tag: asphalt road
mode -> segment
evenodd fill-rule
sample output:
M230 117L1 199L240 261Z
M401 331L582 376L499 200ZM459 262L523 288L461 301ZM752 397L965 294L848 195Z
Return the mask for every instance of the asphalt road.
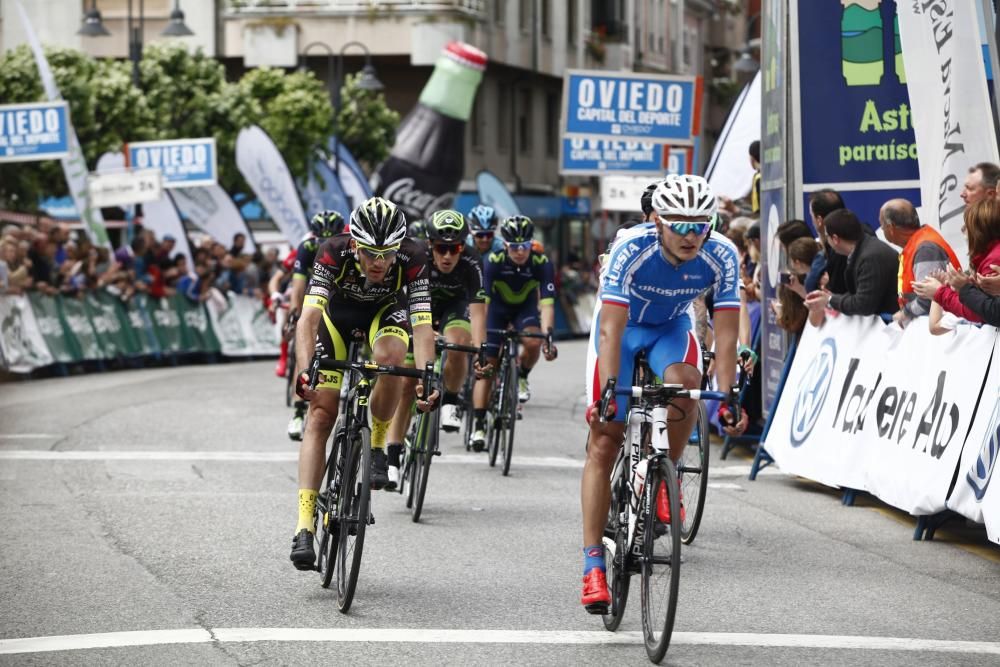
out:
M357 597L348 615L338 613L334 592L320 588L316 574L295 572L287 558L296 516L296 445L286 439L282 387L268 362L132 371L2 385L0 394L0 664L369 664L644 664L637 593L632 597L622 629L613 636L577 604L582 563L578 491L585 433L582 421L583 342L562 343L558 361L540 366L532 376L534 396L520 423L510 478L487 466L485 457L466 453L456 437L444 436L444 455L434 462L422 524L413 525L399 495L376 494ZM920 664L1000 665L995 621L1000 615L1000 552L979 532L958 525L931 542L912 542L913 520L870 500L844 508L837 493L772 470L749 483L745 457L719 461L717 445L703 528L693 546L685 547L678 620L666 665Z

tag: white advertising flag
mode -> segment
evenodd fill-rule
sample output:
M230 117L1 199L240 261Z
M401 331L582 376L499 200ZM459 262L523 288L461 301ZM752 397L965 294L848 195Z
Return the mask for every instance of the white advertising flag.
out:
M928 2L897 2L898 22L908 90L918 153L923 221L939 229L961 259L967 256L967 243L962 233L964 204L960 196L969 168L980 162L998 162L997 144L987 86L976 10L968 0L936 0L931 7Z
M68 136L68 154L61 161L68 188L89 238L94 245L111 247L102 215L99 209L90 207L88 199L87 176L88 170L85 158L70 117ZM19 1L17 5L25 32L35 58L46 97L50 100L61 100L62 97L34 29L22 5Z
M289 243L295 246L308 232L305 216L294 181L280 152L265 131L258 126L251 126L240 131L236 144L236 160L238 168Z
M171 191L174 202L182 215L189 219L193 224L219 242L228 247L232 245L234 235L240 233L246 235L245 252L255 253L256 245L239 210L220 185L209 185L204 187L178 188Z
M193 270L194 265L191 251L183 224L169 192L164 190L163 196L158 200L143 204L143 216L142 221L143 227L153 231L157 239L161 240L168 235L175 239L175 253L180 253L186 256L189 268Z
M759 71L751 83L745 87L733 105L707 167L705 175L715 193L734 199L744 198L750 191L754 175L754 171L749 158L749 147L752 142L761 138L761 75Z

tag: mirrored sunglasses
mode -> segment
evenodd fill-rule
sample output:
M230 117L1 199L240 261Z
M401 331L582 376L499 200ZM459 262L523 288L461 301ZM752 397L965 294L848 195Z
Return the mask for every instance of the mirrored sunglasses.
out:
M712 227L712 222L676 222L664 221L664 224L672 231L681 236L685 236L693 232L697 236L704 236L708 234Z
M373 261L381 259L389 261L394 259L399 249L399 245L382 248L375 247L358 244L357 247L367 258Z
M463 245L459 243L451 244L438 243L433 245L434 251L442 255L460 254L462 251Z
M507 247L511 250L520 251L530 250L532 246L531 240L526 242L516 243L507 243Z

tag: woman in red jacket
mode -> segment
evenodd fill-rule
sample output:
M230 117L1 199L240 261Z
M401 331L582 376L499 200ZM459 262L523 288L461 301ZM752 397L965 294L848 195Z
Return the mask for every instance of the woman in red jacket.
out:
M966 208L964 215L963 231L968 239L970 263L974 275L993 273L989 266L1000 264L1000 201L990 198L976 203ZM926 277L923 281L913 283L914 292L924 298L930 298L941 306L943 310L974 323L982 323L983 319L979 314L962 303L957 292L938 277Z

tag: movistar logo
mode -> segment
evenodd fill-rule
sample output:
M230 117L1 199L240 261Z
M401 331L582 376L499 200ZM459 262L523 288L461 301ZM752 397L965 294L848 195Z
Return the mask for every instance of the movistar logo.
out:
M790 437L792 445L797 447L803 444L813 429L818 419L830 388L836 361L836 347L834 339L827 338L805 372L794 400Z

